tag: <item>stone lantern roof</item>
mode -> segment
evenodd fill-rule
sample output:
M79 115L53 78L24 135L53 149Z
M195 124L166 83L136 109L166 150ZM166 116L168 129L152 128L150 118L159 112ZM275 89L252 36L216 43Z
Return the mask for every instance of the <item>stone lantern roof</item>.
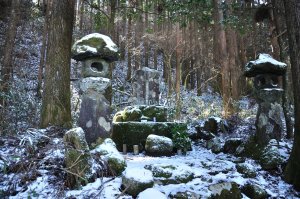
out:
M105 60L109 62L117 61L119 57L119 53L117 45L111 40L111 38L105 35L97 33L92 33L81 38L80 40L76 41L72 47L72 58L76 60L77 61L83 61L90 58L100 58Z
M248 62L245 67L245 69L244 76L249 77L254 77L261 74L266 74L283 75L285 74L287 66L286 64L278 61L274 59L268 54L259 54L258 59L253 61Z

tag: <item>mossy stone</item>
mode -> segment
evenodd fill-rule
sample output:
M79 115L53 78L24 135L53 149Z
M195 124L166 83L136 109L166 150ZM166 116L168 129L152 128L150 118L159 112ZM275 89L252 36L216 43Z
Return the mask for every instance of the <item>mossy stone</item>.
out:
M212 191L212 195L208 198L213 199L241 199L242 197L241 191L240 190L237 184L233 182L225 182L221 183L215 184L209 186L209 190Z
M268 193L260 187L260 186L248 183L242 187L242 192L247 196L252 199L264 199L269 197Z
M245 163L240 163L236 165L236 168L238 172L242 174L247 178L255 178L256 176L256 172L252 165Z
M126 107L122 113L123 121L140 121L140 120L142 116L142 114L141 110L135 107L133 107L129 106L131 107Z

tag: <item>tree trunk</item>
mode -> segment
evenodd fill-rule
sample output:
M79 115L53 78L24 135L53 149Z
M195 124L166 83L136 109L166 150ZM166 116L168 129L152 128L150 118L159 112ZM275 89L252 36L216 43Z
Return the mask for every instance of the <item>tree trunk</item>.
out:
M300 70L300 12L299 14L300 6L300 2L297 0L284 0L287 27L289 43L289 48L291 64L292 76L293 85L294 93L295 119L295 123L294 128L295 132L293 146L290 157L288 161L284 175L285 180L290 183L294 185L294 188L298 191L300 191L300 163L299 159L300 155L300 76L299 78Z
M177 42L176 53L176 82L175 86L176 98L176 119L178 120L180 119L181 105L180 93L181 77L181 64L182 66L180 59L181 61L181 48L179 42L180 44L180 39L182 38L180 34L180 32L179 25L178 25L177 29L176 44Z
M222 81L222 86L223 108L223 114L225 118L229 116L232 112L233 107L232 106L231 91L230 87L231 83L230 74L230 65L229 67L227 48L226 36L225 32L224 27L221 23L223 20L223 13L222 9L220 9L221 0L215 0L213 1L214 7L214 12L216 24L216 30L215 34L216 34L218 39L217 42L217 48L219 53L219 57L218 63L219 63L221 67Z
M48 6L51 11L49 18L49 25L48 40L45 73L45 80L42 104L41 117L41 122L40 126L43 128L49 125L55 125L67 127L71 127L71 111L70 96L71 98L70 89L70 71L71 49L73 22L75 0L51 0Z
M45 16L45 21L43 29L42 44L41 50L40 52L41 54L39 67L38 74L37 94L38 97L42 97L42 86L43 70L45 62L46 49L47 45L48 22L48 16L49 18L48 12L49 8L48 10L47 8Z
M132 67L132 63L131 56L132 58L132 53L131 50L132 52L131 46L132 48L132 20L131 13L128 17L128 30L126 42L127 42L127 75L126 79L127 81L131 80Z
M8 93L10 85L10 82L13 70L13 62L12 64L13 53L16 35L17 33L17 25L19 21L19 13L18 13L20 9L20 0L13 0L12 3L11 11L10 16L8 28L6 33L6 37L4 48L4 52L2 66L2 84L0 87L0 91L4 93L4 94ZM0 97L1 103L4 108L6 104L5 99L5 98Z

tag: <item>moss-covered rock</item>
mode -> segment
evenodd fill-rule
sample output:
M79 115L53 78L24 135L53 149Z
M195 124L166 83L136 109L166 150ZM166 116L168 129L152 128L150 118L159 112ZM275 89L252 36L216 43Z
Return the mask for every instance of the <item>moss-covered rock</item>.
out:
M242 192L247 196L252 199L264 199L269 197L268 193L263 189L260 186L248 183L242 187Z
M125 188L127 193L135 197L141 192L147 189L148 188L152 188L154 184L154 179L151 171L145 169L131 168L132 169L127 169L123 172L122 177L122 184L124 188Z
M251 165L247 163L238 163L236 166L237 171L242 174L243 174L244 177L249 178L255 178L256 176L256 172L255 168Z
M241 199L242 197L241 191L240 190L237 184L233 182L225 182L221 183L215 184L209 186L209 189L212 193L212 195L208 198L213 199Z
M118 151L114 142L109 138L108 138L104 140L103 143L98 146L93 150L90 152L98 158L104 159L107 163L110 169L113 173L115 176L119 176L125 170L127 165L125 160L121 154Z
M169 198L180 199L194 199L199 198L196 196L198 195L190 191L178 191L180 192L171 193L169 194Z
M160 136L152 134L147 137L145 147L146 154L153 156L168 156L172 155L173 149L173 143L171 139L167 137L163 136Z
M91 167L91 156L89 152L89 147L85 139L84 131L79 126L78 128L74 128L70 130L64 135L65 153L65 161L67 174L66 175L66 185L71 188L78 188L82 185L86 185L92 176Z
M167 112L166 107L162 106L158 106L153 105L149 106L140 106L139 109L141 110L143 115L153 120L154 116L156 120L158 122L166 122L167 120Z
M123 144L127 144L127 148L129 152L133 152L133 145L138 145L142 147L145 146L146 141L147 137L151 134L168 137L168 138L172 138L171 130L172 130L174 126L179 125L186 129L187 128L185 123L163 122L120 122L116 123L113 123L113 130L112 135L111 137L116 144L119 151L122 151L122 146Z
M129 107L126 107L122 113L123 121L140 121L142 116L142 113L140 109L136 107L132 106L127 106Z
M175 165L177 166L165 164L154 164L152 165L147 165L146 164L145 169L151 170L156 181L158 181L163 184L165 185L168 184L175 184L186 183L194 179L194 174L192 171L192 169L186 166L181 166Z
M122 117L123 111L120 111L118 112L114 115L113 120L114 124L116 122L123 122L123 115Z
M264 170L273 170L277 169L280 165L284 163L284 159L281 155L279 150L277 141L275 139L271 139L269 143L264 149L260 158L259 161L261 165Z

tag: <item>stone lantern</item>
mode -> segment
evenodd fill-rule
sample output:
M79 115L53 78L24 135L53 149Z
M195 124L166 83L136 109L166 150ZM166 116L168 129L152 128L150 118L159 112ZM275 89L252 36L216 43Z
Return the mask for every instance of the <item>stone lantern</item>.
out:
M275 139L279 141L282 135L283 126L281 116L283 113L281 105L282 101L283 90L281 86L282 79L285 74L287 65L274 59L268 54L260 54L257 60L251 61L247 63L244 74L246 77L250 77L254 78L255 96L259 106L256 118L256 140L259 145L262 146L266 145L271 139Z
M72 48L72 58L78 61L83 61L82 72L82 78L80 84L80 89L83 95L79 117L78 124L84 131L87 142L90 144L94 142L100 137L104 138L110 136L111 126L111 121L110 117L111 111L111 81L109 76L111 73L111 68L109 67L109 63L118 60L119 55L117 46L108 36L97 33L93 33L85 36L79 40L75 42Z

